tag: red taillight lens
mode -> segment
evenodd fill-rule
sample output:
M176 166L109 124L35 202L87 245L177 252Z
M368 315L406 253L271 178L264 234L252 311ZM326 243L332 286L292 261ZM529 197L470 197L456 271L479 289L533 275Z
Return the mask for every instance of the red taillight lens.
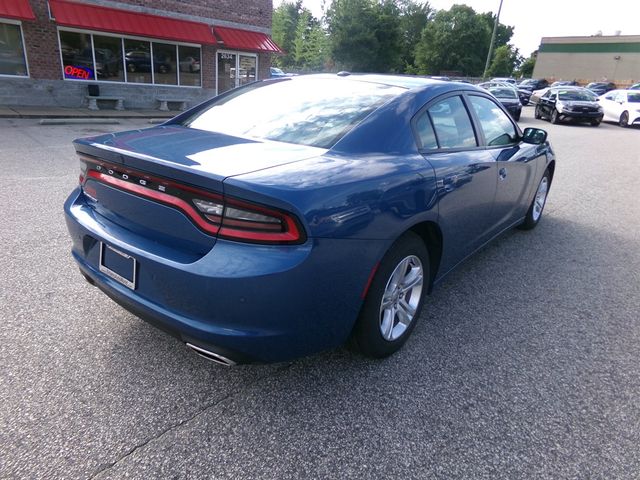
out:
M288 213L275 209L235 199L171 181L154 177L119 166L112 165L86 157L82 157L83 178L81 184L89 179L108 184L112 186L171 206L178 209L188 216L196 225L207 233L234 240L259 243L282 244L302 243L306 239L303 231L296 219Z

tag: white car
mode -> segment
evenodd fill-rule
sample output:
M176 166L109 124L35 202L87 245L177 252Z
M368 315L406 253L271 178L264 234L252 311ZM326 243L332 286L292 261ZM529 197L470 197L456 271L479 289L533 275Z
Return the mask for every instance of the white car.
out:
M599 97L599 102L603 109L604 113L603 120L616 122L622 127L626 127L640 121L640 90L613 90Z

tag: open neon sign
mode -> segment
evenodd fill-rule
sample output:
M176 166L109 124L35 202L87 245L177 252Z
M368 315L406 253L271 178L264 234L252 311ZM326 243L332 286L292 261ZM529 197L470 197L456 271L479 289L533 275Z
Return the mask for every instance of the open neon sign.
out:
M88 80L93 79L93 73L92 69L85 67L79 66L75 66L67 65L64 69L65 78L69 78L78 79Z

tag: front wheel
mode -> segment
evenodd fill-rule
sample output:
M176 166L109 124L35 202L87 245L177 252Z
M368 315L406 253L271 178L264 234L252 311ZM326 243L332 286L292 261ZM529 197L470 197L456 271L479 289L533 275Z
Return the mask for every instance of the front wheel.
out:
M549 170L546 170L540 182L533 200L526 214L524 222L518 227L523 230L530 230L536 227L540 220L543 212L550 186L550 177Z
M550 118L550 122L553 124L558 124L559 122L559 116L558 112L554 107L554 109L551 114Z
M535 119L541 119L542 117L541 111L539 106L536 106L534 111L534 115Z
M592 126L596 127L600 125L601 121L601 119L592 119L590 123L591 123Z
M629 117L628 111L627 113L626 111L622 113L619 120L619 125L624 128L628 127Z
M414 329L423 305L429 279L429 255L426 247L420 236L408 231L396 241L381 261L371 284L352 334L351 345L365 356L376 358L382 358L390 355L402 347Z

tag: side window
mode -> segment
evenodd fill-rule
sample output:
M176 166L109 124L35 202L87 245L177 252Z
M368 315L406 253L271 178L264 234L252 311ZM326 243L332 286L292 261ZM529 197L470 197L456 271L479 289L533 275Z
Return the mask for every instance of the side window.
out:
M510 145L516 142L518 137L516 129L506 113L493 101L485 97L473 95L469 97L473 109L477 116L488 146Z
M423 149L435 149L438 147L436 138L431 121L427 112L424 112L415 124L415 126L420 142L420 147Z
M612 101L615 101L616 99L616 92L612 92L614 93L610 93L605 96L605 99Z
M477 146L476 138L469 115L460 97L450 97L435 104L427 110L431 118L437 139L439 148L444 149L465 148L469 148Z

